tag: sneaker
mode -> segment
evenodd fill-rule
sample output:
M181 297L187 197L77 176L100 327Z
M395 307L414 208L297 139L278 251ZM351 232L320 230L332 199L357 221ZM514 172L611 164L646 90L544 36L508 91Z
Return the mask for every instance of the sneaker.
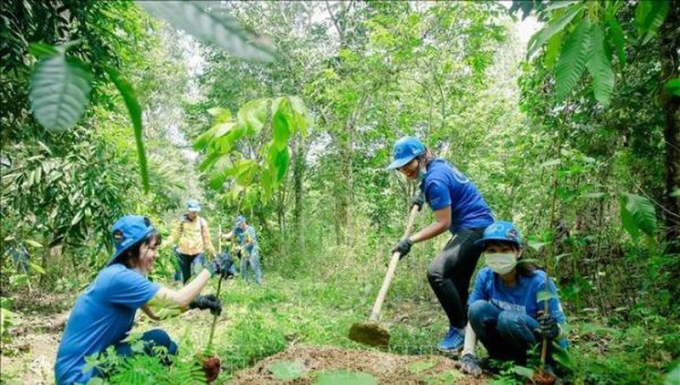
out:
M464 343L464 329L459 329L450 325L449 331L444 339L438 344L437 349L444 351L448 351L457 350L463 347Z

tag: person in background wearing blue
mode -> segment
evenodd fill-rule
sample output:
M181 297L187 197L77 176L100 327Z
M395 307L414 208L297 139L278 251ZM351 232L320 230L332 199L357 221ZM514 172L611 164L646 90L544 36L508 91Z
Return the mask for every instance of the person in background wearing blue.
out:
M112 229L115 252L110 260L96 278L77 299L69 318L57 352L55 368L55 377L58 384L86 383L91 377L103 375L97 370L84 370L86 365L85 358L106 351L109 346L113 346L118 355L129 356L133 354L130 342L126 340L133 325L137 309L142 309L150 318L157 320L172 316L193 308L208 309L214 314L221 314L222 304L214 295L203 296L199 295L211 277L217 274L225 275L219 262L212 262L191 282L177 291L163 287L150 281L146 276L153 271L157 249L161 243L161 237L148 218L130 214L116 221ZM169 355L175 355L178 347L162 329L146 331L141 337L144 354L154 355L154 347L164 347ZM164 363L169 363L166 355Z
M254 280L257 285L261 285L262 281L262 275L260 267L259 254L259 249L255 229L246 223L246 219L242 216L237 216L235 223L235 227L233 231L224 236L228 239L238 238L239 250L241 254L240 263L240 273L245 281L249 283L249 277L248 266L253 270Z
M21 242L17 242L15 246L10 246L5 249L5 254L11 256L12 260L17 272L23 274L27 274L29 270L30 259L30 255L24 244Z
M388 166L388 170L397 170L408 179L418 181L420 192L412 200L412 204L421 208L426 200L434 214L434 222L425 228L401 241L391 251L399 252L402 258L408 254L413 244L427 240L449 231L453 236L441 252L431 263L427 272L428 280L449 320L449 331L438 345L439 350L448 352L458 350L463 346L469 283L482 250L475 242L482 237L484 229L493 222L493 216L489 207L473 183L455 167L444 160L434 157L417 137L403 137L394 144L393 162Z
M519 232L511 222L498 221L487 228L478 244L484 247L484 259L486 266L478 272L469 301L469 322L466 332L465 344L459 366L463 372L477 376L483 372L475 355L475 347L477 339L483 344L491 358L506 361L512 361L520 365L525 365L527 360L527 351L538 345L546 337L550 342L548 353L552 353L556 349L551 342L555 341L561 348L566 348L568 342L561 335L562 326L566 321L553 281L549 281L547 293L552 294L548 302L548 313L544 312L545 303L537 299L538 293L546 291L546 273L529 263L521 263L522 251L522 240Z

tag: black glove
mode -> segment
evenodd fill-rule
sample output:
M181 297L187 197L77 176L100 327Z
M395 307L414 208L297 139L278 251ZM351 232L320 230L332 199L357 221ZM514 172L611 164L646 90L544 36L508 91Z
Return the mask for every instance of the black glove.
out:
M400 259L406 256L409 252L413 244L413 242L408 238L405 239L400 241L391 251L392 253L399 252L400 254Z
M422 208L425 202L425 198L423 193L422 191L414 195L411 199L411 207L416 206L418 207L419 212Z
M189 305L189 309L196 309L204 310L209 309L213 315L220 315L222 310L222 305L221 301L213 294L205 295L205 296L201 295L197 296Z
M555 319L552 315L548 313L539 312L537 320L540 326L536 330L536 332L546 339L552 340L556 338L560 333L560 329L558 324Z
M219 264L222 271L221 274L224 279L228 279L233 278L234 274L232 270L233 262L231 255L228 253L223 253L217 257L216 256L216 260L219 260Z
M471 354L465 354L460 358L459 363L459 368L463 373L471 375L475 377L482 375L482 369L479 364L478 360L475 355Z
M210 272L212 278L213 277L219 274L223 278L227 279L231 274L229 270L230 266L226 266L217 258L215 258L206 265L206 269Z

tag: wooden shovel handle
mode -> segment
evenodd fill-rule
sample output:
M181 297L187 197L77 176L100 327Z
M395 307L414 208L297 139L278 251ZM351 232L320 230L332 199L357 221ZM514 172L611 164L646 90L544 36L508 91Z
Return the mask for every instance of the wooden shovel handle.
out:
M399 251L392 254L386 275L377 298L374 305L369 318L369 321L377 321L381 312L381 308L395 273L400 257ZM414 205L410 212L404 235L401 239L406 239L410 234L417 214L419 210L417 206Z

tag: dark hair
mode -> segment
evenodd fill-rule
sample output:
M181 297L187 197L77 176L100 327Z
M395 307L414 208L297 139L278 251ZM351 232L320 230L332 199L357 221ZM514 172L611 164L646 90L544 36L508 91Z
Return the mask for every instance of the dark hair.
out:
M155 229L150 232L142 239L137 242L128 248L122 255L119 261L121 263L127 267L132 269L132 261L140 259L140 249L143 244L150 244L154 239L156 242L156 246L160 246L162 239L162 235Z
M434 159L435 158L431 151L430 151L428 147L424 147L425 151L415 158L419 160L419 162L423 162L426 166L430 164Z
M540 269L534 264L535 263L522 261L522 260L523 254L518 260L516 267L516 272L517 270L518 274L525 277L529 277L533 275L534 271Z

